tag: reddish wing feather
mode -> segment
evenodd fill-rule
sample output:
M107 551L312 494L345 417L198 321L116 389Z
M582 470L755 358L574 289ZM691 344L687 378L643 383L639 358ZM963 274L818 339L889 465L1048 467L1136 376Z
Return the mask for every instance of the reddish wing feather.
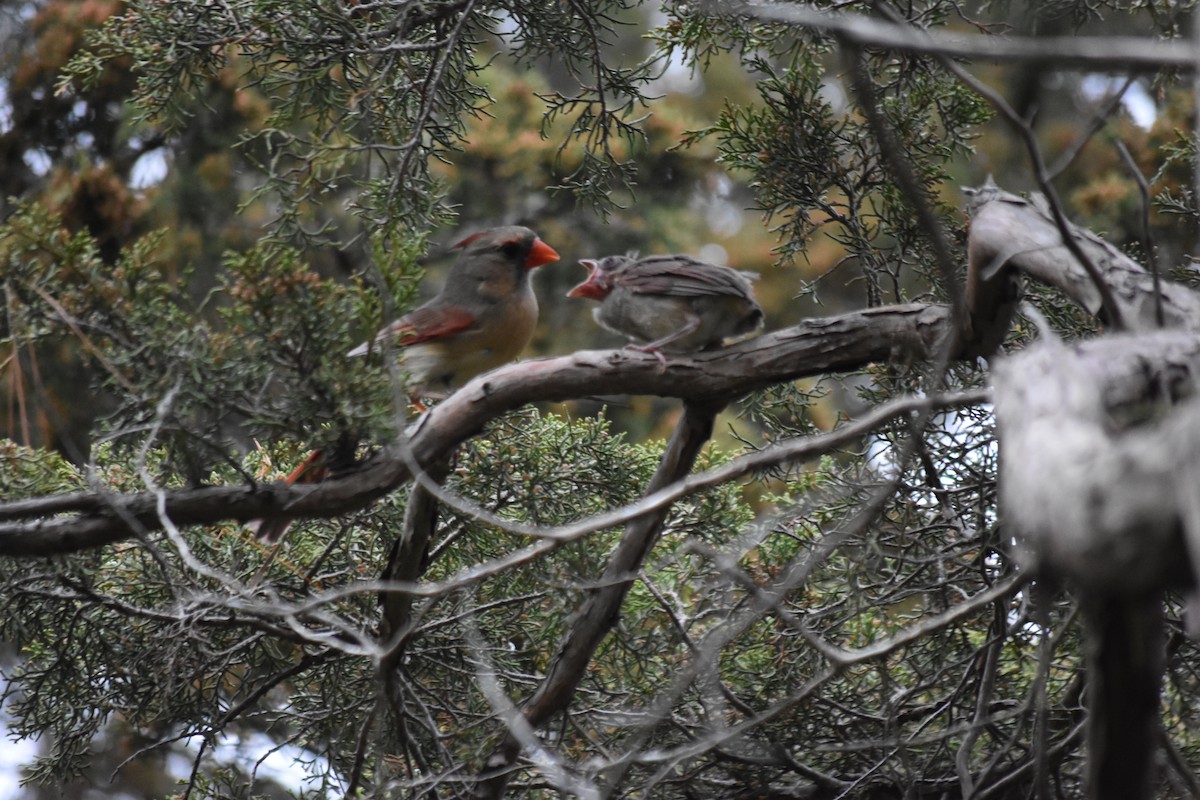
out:
M421 307L388 326L383 333L395 336L395 346L402 347L442 338L470 328L476 321L474 314L464 308L458 306Z
M617 279L636 293L686 296L727 295L752 298L752 290L747 276L730 268L716 266L684 256L662 256L646 258L619 272Z

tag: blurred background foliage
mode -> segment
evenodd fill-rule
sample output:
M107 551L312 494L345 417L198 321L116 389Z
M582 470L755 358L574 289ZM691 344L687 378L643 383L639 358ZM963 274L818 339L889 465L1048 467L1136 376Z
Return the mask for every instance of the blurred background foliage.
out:
M627 0L470 2L28 0L0 6L0 395L0 494L4 500L94 486L128 489L277 477L310 447L386 442L398 426L387 369L340 356L378 325L440 285L449 246L476 229L514 222L531 226L564 257L534 275L543 315L530 357L622 344L592 323L586 302L562 297L584 275L576 260L619 252L684 252L756 272L769 329L865 306L947 299L927 239L893 180L848 82L849 56L827 35L696 12L694 4ZM953 786L962 726L975 712L984 647L1002 647L1004 668L990 678L997 719L985 737L996 749L1029 736L1036 692L1052 698L1052 737L1065 796L1078 793L1079 646L1066 604L1050 611L1066 632L1043 690L1024 610L998 610L967 618L886 659L828 676L816 650L770 613L744 620L719 656L723 694L700 681L677 696L669 725L645 725L641 714L708 635L737 620L754 593L730 576L728 554L752 583L774 580L865 500L911 432L900 423L860 447L681 503L581 692L580 711L552 737L568 757L677 744L708 720L727 724L782 703L748 748L698 760L658 786L665 796L717 796L729 786L836 780L895 788ZM313 760L314 790L336 794L377 689L369 660L317 645L256 611L234 618L198 598L230 587L136 543L41 566L0 563L9 609L0 637L21 647L10 722L16 733L44 735L28 796L165 795L180 774L202 795L244 797L248 757L178 764L181 750L154 748L107 776L149 743L223 734ZM861 647L977 591L1013 569L994 511L995 448L986 412L938 417L878 521L850 533L786 603L833 643ZM981 64L973 69L1032 121L1077 221L1144 258L1139 188L1118 141L1150 185L1155 256L1177 279L1194 280L1192 91L1169 73L1136 77ZM372 751L372 774L413 781L479 764L492 711L473 678L482 651L514 698L532 690L617 532L606 532L432 606L406 670L413 729ZM614 397L513 413L464 448L450 484L494 512L551 524L635 499L677 414L675 402ZM954 243L966 236L959 187L993 178L1010 191L1035 187L1021 142L987 105L922 56L864 53L881 109ZM195 556L242 586L267 586L274 602L301 605L317 591L375 577L404 511L398 495L345 520L301 522L278 553L233 526L185 534ZM777 439L829 428L867 405L922 385L920 365L876 365L861 373L771 388L725 414L709 463ZM977 32L1178 35L1192 2L927 2L904 5L911 22ZM435 580L521 546L468 517L449 515L429 566ZM1196 730L1187 695L1193 644L1174 640L1170 732ZM370 631L377 615L373 595L353 592L327 612L349 630ZM1056 296L1033 288L1037 302L1063 332L1081 336L1095 325ZM1027 791L1020 754L987 767ZM950 385L978 385L985 371L956 367ZM803 766L770 746L777 742L804 742ZM817 3L870 14L869 2ZM820 702L786 702L805 686ZM1186 736L1176 745L1194 763L1195 742ZM254 793L273 792L264 770ZM534 770L516 785L538 789Z

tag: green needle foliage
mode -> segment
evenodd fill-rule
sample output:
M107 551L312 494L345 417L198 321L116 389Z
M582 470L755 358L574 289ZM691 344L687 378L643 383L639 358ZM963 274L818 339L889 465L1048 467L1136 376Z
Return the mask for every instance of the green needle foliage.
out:
M562 297L584 274L574 261L633 250L700 254L763 273L757 284L771 330L847 309L954 300L933 234L966 262L959 182L1033 185L1026 157L983 100L929 55L853 43L832 32L729 14L724 3L551 0L36 0L3 15L0 69L12 123L0 125L0 376L3 380L0 521L50 527L127 494L275 482L317 447L343 468L359 465L411 433L402 366L344 354L430 294L453 242L486 226L526 223L561 253L563 263L536 272L542 322L532 352L557 355L619 344L592 324L589 305ZM1084 798L1084 644L1074 605L1048 585L977 599L1021 573L996 505L997 440L989 406L895 418L810 460L784 463L676 500L647 553L627 575L605 575L611 556L637 532L635 523L555 541L538 535L640 500L679 416L675 399L597 397L533 404L493 419L448 457L448 492L417 564L392 563L417 536L407 486L340 517L298 519L281 545L263 544L241 523L143 528L111 545L34 559L0 558L0 685L9 733L40 742L23 776L32 793L102 787L140 797L261 797L283 792L254 760L271 748L291 764L290 791L311 797L467 797L502 755L511 797L1049 797ZM1161 254L1181 255L1194 244L1192 89L1166 70L1135 84L1160 114L1149 131L1104 110L1098 135L1060 175L1060 193L1129 251L1144 253L1137 186L1120 157L1095 145L1121 139L1158 198L1151 224ZM911 363L897 343L895 358L761 390L726 410L691 471L709 470L779 443L836 429L899 396L988 385L987 365ZM803 6L981 37L1000 31L1178 34L1193 3L871 3L828 0ZM1077 147L1098 107L1081 72L1045 67L1047 81L993 65L968 65L1006 92L1055 155ZM1196 653L1170 600L1170 661L1162 695L1171 771L1160 783L1184 794L1197 764ZM528 732L513 721L584 632L600 635L559 708ZM1096 335L1096 320L1044 287L1029 295L1066 338ZM413 574L408 635L396 642L383 575ZM628 584L619 606L600 622L586 617L596 596ZM188 771L157 765L144 786L129 774L166 754L187 756ZM1019 350L1033 335L1020 318L1005 346ZM229 742L266 744L230 758Z

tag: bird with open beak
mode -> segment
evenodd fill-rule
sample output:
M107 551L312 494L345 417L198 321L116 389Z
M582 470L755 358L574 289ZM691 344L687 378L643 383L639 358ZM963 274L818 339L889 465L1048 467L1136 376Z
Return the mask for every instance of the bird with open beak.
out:
M594 319L603 327L625 336L632 341L629 348L654 354L665 364L663 353L687 353L719 347L728 339L748 335L763 324L763 311L753 296L752 281L757 275L701 261L686 255L663 255L640 258L633 254L579 261L589 272L588 278L568 292L567 297L592 299L600 303L593 311Z

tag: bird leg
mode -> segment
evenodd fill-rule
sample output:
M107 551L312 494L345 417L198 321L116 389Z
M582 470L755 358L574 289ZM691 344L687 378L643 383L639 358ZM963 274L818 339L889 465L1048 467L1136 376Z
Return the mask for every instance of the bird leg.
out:
M649 345L638 345L633 343L626 345L626 349L652 354L659 362L664 370L667 364L666 358L657 348L653 348Z
M696 315L689 314L687 322L677 330L655 341L643 345L629 344L626 349L653 354L665 368L667 359L660 351L661 347L677 340L697 330L701 323L701 318Z

